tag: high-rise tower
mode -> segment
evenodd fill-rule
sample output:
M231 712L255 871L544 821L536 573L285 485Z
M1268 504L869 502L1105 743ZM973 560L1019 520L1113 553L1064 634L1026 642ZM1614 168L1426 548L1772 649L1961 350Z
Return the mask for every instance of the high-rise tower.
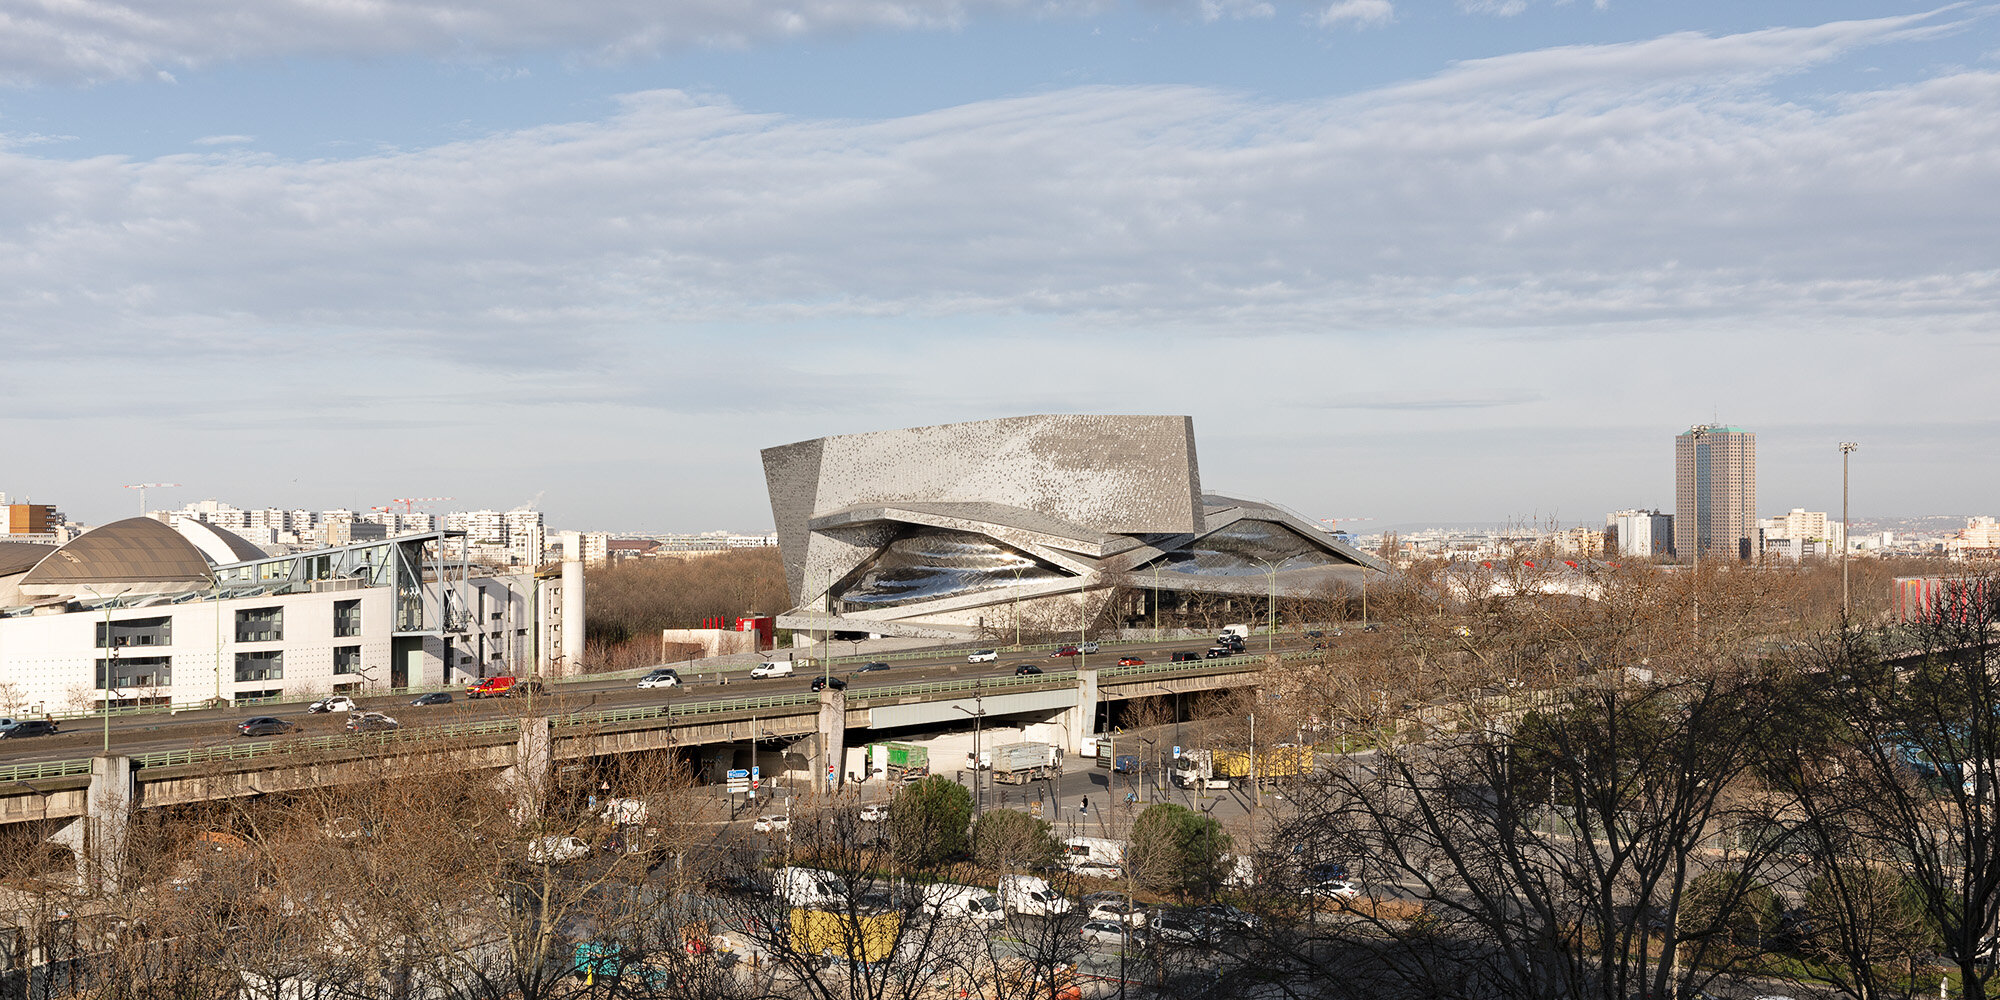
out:
M1676 437L1676 514L1673 527L1676 552L1682 557L1730 557L1747 560L1754 556L1757 542L1756 435L1734 426L1696 425Z

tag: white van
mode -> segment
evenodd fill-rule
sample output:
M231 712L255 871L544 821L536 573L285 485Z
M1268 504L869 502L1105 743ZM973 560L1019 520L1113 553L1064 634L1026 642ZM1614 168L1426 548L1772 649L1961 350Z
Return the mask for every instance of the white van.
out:
M1028 875L1002 875L998 881L997 892L1004 910L1015 913L1042 916L1054 916L1068 913L1072 908L1071 901L1054 890L1044 878Z
M849 894L848 884L839 876L823 870L798 867L786 867L778 870L773 885L773 894L792 907L836 907L845 903Z
M978 887L941 883L918 887L918 908L920 912L944 919L964 919L983 922L1004 921L1006 914L993 894Z
M1225 640L1231 636L1247 640L1251 632L1251 628L1246 624L1228 624L1223 627L1221 635Z
M791 661L764 661L750 671L749 678L754 679L791 676L795 672Z

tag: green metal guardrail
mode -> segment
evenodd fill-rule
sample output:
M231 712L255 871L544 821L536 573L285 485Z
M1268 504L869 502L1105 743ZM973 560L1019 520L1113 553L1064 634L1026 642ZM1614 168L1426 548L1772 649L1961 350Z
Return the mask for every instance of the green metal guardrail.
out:
M24 763L0 767L0 782L33 780L68 776L79 774L87 775L91 773L92 760L86 758Z

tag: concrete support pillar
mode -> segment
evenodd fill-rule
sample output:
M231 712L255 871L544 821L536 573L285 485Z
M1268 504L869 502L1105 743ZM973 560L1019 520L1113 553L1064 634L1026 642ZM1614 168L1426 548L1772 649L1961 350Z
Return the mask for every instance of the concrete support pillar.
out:
M1093 733L1099 697L1098 684L1098 670L1094 668L1082 668L1077 671L1077 686L1076 703L1072 708L1064 710L1059 720L1061 726L1066 751L1071 754L1080 753L1083 738Z
M502 781L512 788L515 798L513 817L517 823L525 825L539 818L553 773L550 719L545 716L523 718L517 744L516 763L502 772Z
M131 758L124 756L100 756L93 759L90 785L86 793L86 814L50 836L48 840L68 847L74 856L80 886L95 886L102 892L118 892L125 864L129 837L129 824L135 796Z
M563 555L561 569L562 597L561 611L562 629L561 649L557 676L575 676L581 673L581 663L584 653L585 623L584 600L585 590L581 532L565 531L561 533Z
M821 788L828 790L839 787L845 780L844 762L845 758L845 692L829 686L820 692L820 703L818 719L819 743L822 753L814 779ZM833 780L831 784L826 781L830 767Z

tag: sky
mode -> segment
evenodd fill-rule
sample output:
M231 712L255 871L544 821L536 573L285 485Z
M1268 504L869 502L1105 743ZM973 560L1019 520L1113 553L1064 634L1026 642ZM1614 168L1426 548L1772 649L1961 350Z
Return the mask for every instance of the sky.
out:
M1837 0L1315 0L564 0L0 0L0 490L96 523L137 512L136 482L156 509L212 497L246 507L369 508L399 497L454 497L437 510L540 504L553 527L621 531L768 530L759 448L825 435L1043 412L1191 414L1204 487L1349 523L1595 523L1622 506L1673 507L1672 436L1698 422L1757 431L1762 509L1840 509L1840 441L1853 440L1852 509L1857 517L2000 511L2000 5Z

